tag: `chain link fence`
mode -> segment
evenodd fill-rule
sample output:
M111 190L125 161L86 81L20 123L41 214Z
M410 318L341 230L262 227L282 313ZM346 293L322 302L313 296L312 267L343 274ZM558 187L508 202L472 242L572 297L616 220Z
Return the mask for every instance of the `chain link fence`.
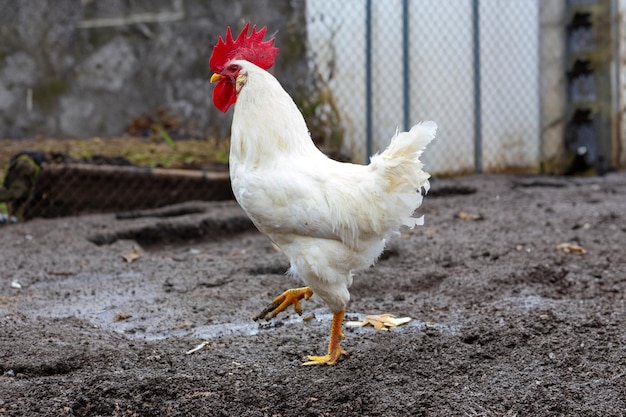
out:
M539 1L482 2L467 0L391 0L383 2L356 0L337 2L330 0L307 1L307 20L311 47L318 70L325 74L341 113L341 119L345 128L344 149L354 160L364 162L371 153L384 148L397 127L407 129L413 124L426 119L435 120L440 126L437 140L423 157L432 171L442 173L456 173L534 168L538 165L540 136L539 59Z
M435 120L439 126L438 136L423 157L429 171L438 175L537 169L540 160L541 100L540 73L540 0L481 2L477 0L344 0L301 0L306 26L306 56L310 74L318 90L314 107L305 111L315 142L330 150L337 148L346 159L361 163L386 146L397 128L405 129L422 120ZM187 164L195 170L167 170L152 162L149 167L122 159L111 165L111 159L95 159L92 154L55 155L55 153L13 153L10 166L5 164L5 179L0 198L5 204L0 209L22 218L49 217L99 211L115 211L149 208L195 199L231 199L226 170L213 174L211 165ZM126 27L142 40L159 39L153 26L185 20L192 12L184 0L153 2L136 0L129 2L101 2L83 1L77 25L86 31L72 34L52 30L48 36L56 36L56 43L73 44L77 37L97 36L88 29L116 26ZM126 126L130 133L152 135L152 141L163 141L180 126L179 119L159 113ZM0 0L0 22L15 21L21 12L14 1ZM181 103L176 113L191 121L204 108L174 99L173 103ZM40 13L70 18L80 11L61 7L49 7ZM106 83L101 86L102 93L111 96L111 111L121 111L124 103L115 104L115 94ZM81 111L90 105L86 94L84 101L69 103L76 108L74 119L80 122ZM191 95L205 94L192 82L184 89ZM207 51L187 51L182 45L172 45L182 51L181 56L198 55ZM118 49L128 49L128 58L135 61L132 45L120 42ZM19 67L3 63L2 71L15 71L14 77L20 77ZM26 90L26 106L32 105L32 94L43 94ZM35 29L24 28L22 36L34 36ZM137 101L145 86L138 86ZM104 61L90 63L96 66L109 64ZM157 55L159 49L156 45L149 51ZM0 95L9 88L0 84ZM68 57L58 56L59 65ZM78 85L58 88L82 88ZM39 125L45 130L46 120Z

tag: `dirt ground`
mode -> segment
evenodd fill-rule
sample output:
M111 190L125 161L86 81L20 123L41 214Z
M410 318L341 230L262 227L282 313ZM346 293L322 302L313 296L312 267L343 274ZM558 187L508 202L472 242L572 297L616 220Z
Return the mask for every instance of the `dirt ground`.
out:
M0 399L0 415L25 416L626 416L626 173L612 173L603 177L569 178L510 176L477 176L435 181L422 209L426 224L393 240L377 265L355 276L347 320L362 319L366 314L387 313L413 318L410 323L387 332L368 327L346 329L343 344L350 355L335 366L302 367L307 354L325 354L331 317L319 299L302 303L306 314L315 314L307 321L290 310L270 323L250 319L283 290L301 285L285 275L287 259L253 228L238 207L231 203L197 203L198 210L174 210L159 217L100 215L34 221L0 227Z

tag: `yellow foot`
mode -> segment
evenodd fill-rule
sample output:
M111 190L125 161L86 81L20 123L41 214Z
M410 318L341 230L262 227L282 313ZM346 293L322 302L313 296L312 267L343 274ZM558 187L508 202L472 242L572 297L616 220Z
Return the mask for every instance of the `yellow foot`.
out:
M337 351L333 352L328 355L322 356L307 356L308 361L303 363L302 365L332 365L336 364L341 357L341 355L346 355L349 353L340 347L339 347Z
M345 310L339 311L341 312L334 313L332 322L330 338L328 350L329 354L324 356L308 356L308 361L302 364L305 365L323 365L321 364L335 365L342 355L347 355L347 351L341 348L340 344L340 340L343 336L342 327Z
M303 288L289 289L274 299L273 302L260 313L253 317L254 321L264 318L268 320L274 317L288 307L288 306L293 304L295 310L298 314L302 315L302 309L300 305L300 299L308 300L313 295L313 291L308 287L301 287Z

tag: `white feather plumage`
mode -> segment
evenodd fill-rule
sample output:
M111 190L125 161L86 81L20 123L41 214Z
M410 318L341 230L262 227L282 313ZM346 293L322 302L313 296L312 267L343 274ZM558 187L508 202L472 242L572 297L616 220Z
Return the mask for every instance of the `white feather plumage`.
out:
M423 171L419 158L427 144L434 138L437 126L433 121L414 125L409 132L396 133L387 150L371 158L370 165L341 163L328 158L315 147L309 135L304 119L293 101L271 74L246 61L234 61L243 68L241 73L245 82L237 97L231 135L230 170L233 191L236 199L258 228L283 250L291 262L290 272L300 278L336 312L345 309L349 296L348 289L352 282L352 272L372 265L383 251L386 240L404 226L412 228L422 222L421 218L413 218L412 214L422 201L421 188L427 190L429 174Z

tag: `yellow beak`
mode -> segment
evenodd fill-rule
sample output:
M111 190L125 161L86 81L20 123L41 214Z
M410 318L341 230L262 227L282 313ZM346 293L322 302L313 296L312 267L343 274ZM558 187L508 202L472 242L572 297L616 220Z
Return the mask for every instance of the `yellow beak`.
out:
M222 75L215 73L211 76L210 81L212 83L216 82L222 79L223 77Z

